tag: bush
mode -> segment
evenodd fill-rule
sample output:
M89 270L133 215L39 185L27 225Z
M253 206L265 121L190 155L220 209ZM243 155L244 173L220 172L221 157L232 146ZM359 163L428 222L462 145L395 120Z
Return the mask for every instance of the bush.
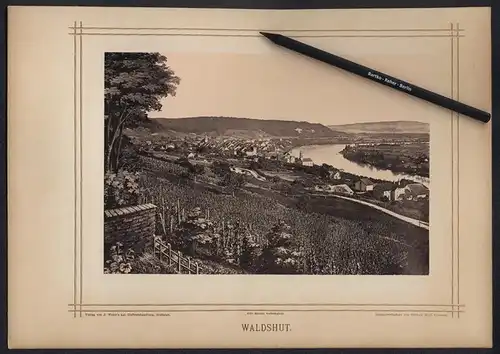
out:
M220 177L224 177L228 174L230 173L230 167L228 163L224 161L214 161L212 164L212 170L216 175Z
M293 243L293 237L289 232L291 227L280 221L267 235L267 244L259 258L258 265L258 269L260 273L271 274L292 274L301 273L303 269L302 264L303 254L297 250Z
M176 246L193 256L197 254L198 248L212 249L214 241L218 236L214 230L213 223L202 215L200 207L194 207L188 214L186 219L180 224L175 236L174 242Z
M241 267L251 272L255 272L256 263L261 253L261 250L259 246L251 236L251 235L247 233L244 236L242 240L241 250L241 254L239 258L239 262Z
M118 173L107 172L104 179L104 201L105 209L111 209L125 206L138 204L140 195L140 190L138 182L139 180L139 173L133 173L123 170L119 170Z
M109 254L110 258L105 260L104 274L124 274L131 273L132 269L132 262L134 261L135 257L134 251L131 249L123 250L123 243L117 242L112 246L110 247Z

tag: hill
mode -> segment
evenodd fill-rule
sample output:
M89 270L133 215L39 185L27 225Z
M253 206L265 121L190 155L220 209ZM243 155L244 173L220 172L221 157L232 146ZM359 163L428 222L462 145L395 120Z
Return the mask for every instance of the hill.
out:
M215 136L236 136L252 138L267 137L298 137L307 138L330 137L337 137L346 136L345 133L338 132L323 125L316 123L276 120L271 120L229 117L189 117L172 119L166 118L154 118L151 125L155 130L172 131L187 134L185 133L205 134Z
M388 121L384 122L373 122L359 123L340 125L329 125L328 127L333 130L338 132L353 133L355 134L360 133L381 133L404 134L412 133L425 134L429 134L429 124L415 121Z

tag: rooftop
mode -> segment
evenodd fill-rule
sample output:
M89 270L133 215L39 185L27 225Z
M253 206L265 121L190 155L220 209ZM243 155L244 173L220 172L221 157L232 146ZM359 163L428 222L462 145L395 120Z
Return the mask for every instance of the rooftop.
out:
M361 178L360 180L362 183L372 185L373 183L370 179L366 178Z
M423 185L418 183L413 183L415 184L409 184L405 187L414 195L425 195L429 193L429 191L427 187Z

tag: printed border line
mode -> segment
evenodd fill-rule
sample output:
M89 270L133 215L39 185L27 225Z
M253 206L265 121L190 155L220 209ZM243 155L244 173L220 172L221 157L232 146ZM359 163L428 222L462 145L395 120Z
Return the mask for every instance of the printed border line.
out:
M76 311L77 301L77 235L78 231L77 218L78 218L77 211L77 205L78 201L77 196L77 190L78 186L77 179L77 162L76 158L77 152L77 120L78 122L77 113L77 45L77 38L78 37L74 36L73 41L73 56L74 60L73 64L74 78L74 108L74 120L73 124L74 134L74 144L73 148L74 152L74 187L75 191L74 198L74 268L73 266L74 276L73 292L74 310ZM74 23L74 31L76 35L76 20ZM75 311L74 316L75 317L77 316Z
M465 304L424 304L358 304L336 303L316 303L312 304L294 303L283 303L279 304L275 303L256 303L252 304L244 303L185 303L181 304L82 304L82 306L91 307L111 306L120 307L136 306L141 307L172 307L179 306L177 307L188 306L341 306L366 307L389 306L412 307L417 306L440 307L465 307ZM68 304L68 306L72 306L75 304Z
M182 30L195 31L200 30L209 31L230 31L239 32L237 31L245 32L258 31L281 32L449 32L449 28L436 29L438 28L408 29L272 29L240 28L217 28L195 27L122 27L100 26L102 27L94 26L85 26L81 29L90 30L142 30L161 31ZM464 32L465 28L458 31ZM73 29L75 27L68 27L69 29Z
M80 37L80 82L80 144L80 177L83 178L82 157L83 152L82 147L82 116L83 112L82 97L82 80L83 76L82 71L83 44L82 35L86 35L83 31L82 21L80 20L79 33L69 33L76 38L76 35ZM80 317L82 317L82 311L88 311L81 308L84 306L90 306L83 304L82 300L83 288L83 270L82 263L83 265L82 248L82 237L83 215L83 207L82 194L80 196L80 223L81 221L80 230L80 290L79 309L69 310L69 312L80 312ZM337 304L337 306L408 306L406 307L413 306L417 307L420 306L451 306L452 310L447 312L455 313L453 312L465 312L461 310L454 310L455 307L461 307L466 305L457 305L452 303L451 305L418 304L407 305L393 304L365 304L361 305L351 304ZM121 304L114 305L108 304L112 306L153 306L149 304ZM462 35L448 35L439 37L451 37L452 39L457 36L457 42ZM155 306L180 306L176 304L166 304L158 305L152 305ZM318 304L301 304L301 306L318 306ZM416 35L411 37L425 38L425 35ZM80 193L82 193L82 179L80 180ZM371 312L376 311L380 312L380 310L360 310L363 311L367 311ZM190 310L190 312L198 312L201 310ZM233 304L223 304L223 306L230 306ZM342 311L355 311L353 310L346 309ZM76 232L75 234L75 249L76 247ZM76 300L74 304L69 304L76 307ZM94 35L107 35L97 33ZM139 36L142 34L129 34ZM252 304L245 304L249 306L255 306ZM352 37L364 37L362 36L349 36ZM386 37L384 36L371 36L374 37ZM432 311L419 310L425 312L430 312ZM76 267L76 256L75 258L75 269ZM76 284L76 273L75 275L75 286ZM76 21L75 23L75 27L69 27L72 28L76 28ZM98 306L102 306L107 304L96 305ZM330 311L328 310L317 310L320 311ZM76 46L74 55L76 56ZM452 257L454 252L452 248ZM389 311L398 311L393 309ZM75 73L75 81L76 79L76 71ZM452 285L454 280L452 278ZM453 50L452 52L452 58L453 56ZM75 88L76 86L76 80L75 82ZM75 162L76 160L76 154L75 156ZM260 304L254 304L258 306ZM76 182L76 175L75 180ZM211 304L204 304L207 305Z
M80 97L80 142L79 140L80 146L80 290L80 308L79 306L80 313L80 317L82 317L83 288L83 37L79 35L80 61L80 65L79 69L80 75L80 93L79 91ZM82 31L82 21L80 21L80 34Z
M101 33L97 32L93 33L86 33L82 32L77 34L69 33L69 35L86 36L156 36L179 37L244 37L261 38L261 34L203 34L199 33L195 34L163 33ZM458 37L455 35L451 35L446 35L294 35L289 37L296 38L427 38ZM465 35L457 35L460 37L465 37Z
M457 236L456 234L457 242L456 240L457 246L456 254L457 262L457 302L460 302L460 118L460 114L456 112L457 128L457 190ZM457 37L457 61L456 65L457 69L457 101L460 97L460 47L459 45L460 41ZM457 32L461 24L457 23ZM457 313L458 320L461 314Z
M452 249L451 256L451 304L454 304L454 235L454 170L454 112L450 110L451 136L451 251ZM452 36L451 41L451 57L450 57L451 80L450 95L453 100L454 98L454 40ZM454 30L454 24L450 23L450 30L452 34ZM454 314L452 312L452 318L454 318Z
M416 313L452 313L466 312L461 310L407 310L384 309L378 310L354 309L301 309L283 310L269 309L262 311L273 312L380 312L399 313L403 312ZM123 313L123 312L162 313L168 312L177 313L188 313L211 312L248 312L255 311L255 309L215 309L193 310L188 309L184 310L173 309L171 310L127 310L105 309L101 309L99 310L85 310L85 312L91 313L114 312ZM68 312L74 312L74 310L68 310Z

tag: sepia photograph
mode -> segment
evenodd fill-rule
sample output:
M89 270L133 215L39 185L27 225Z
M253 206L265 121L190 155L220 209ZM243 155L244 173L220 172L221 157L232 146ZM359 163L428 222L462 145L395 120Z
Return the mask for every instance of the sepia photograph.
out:
M351 114L344 102L350 93L349 88L323 78L319 71L293 72L295 58L279 62L264 54L213 53L107 52L104 58L104 274L215 274L250 275L254 274L335 275L429 275L430 127L424 116L419 120L402 116L390 116L368 105ZM329 92L314 92L326 86L333 86ZM295 82L308 82L310 86L298 86ZM298 91L296 96L289 96L290 91Z

